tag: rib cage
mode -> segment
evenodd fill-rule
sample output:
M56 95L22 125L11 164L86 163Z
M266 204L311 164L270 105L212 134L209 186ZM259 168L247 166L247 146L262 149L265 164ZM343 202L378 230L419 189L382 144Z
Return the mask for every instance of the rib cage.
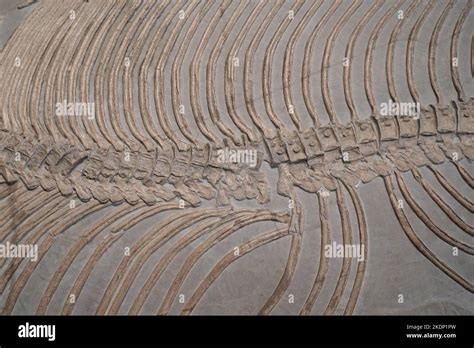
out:
M60 2L40 1L1 51L0 185L1 211L0 241L39 245L39 262L2 259L1 295L2 313L191 314L222 274L256 250L279 240L287 241L281 275L252 313L271 314L291 291L301 259L304 237L310 233L320 237L317 268L298 305L282 312L297 314L353 314L363 285L368 260L375 245L369 244L369 237L378 228L367 223L368 202L361 198L360 187L383 181L387 201L404 234L420 254L465 292L473 292L472 274L443 259L415 229L421 223L449 248L457 247L465 263L473 263L472 194L466 195L462 187L472 189L473 132L472 53L462 48L472 39L472 2L396 1L154 1L66 1ZM365 246L365 261L356 264L348 257L339 262L336 281L331 283L331 259L324 256L324 246L334 242L339 231L344 245L356 240ZM420 118L382 116L378 103L385 101L421 103ZM94 118L55 116L56 103L64 101L95 102ZM218 161L218 152L224 149L258 151L256 167ZM449 223L440 227L411 190L408 180L414 181ZM21 305L35 279L45 278L30 308ZM315 232L306 228L316 207L304 203L308 193L318 205L319 225ZM447 166L453 166L463 182L459 184L442 173ZM219 260L208 256L220 243L228 247ZM52 271L44 270L45 261L58 256ZM238 231L245 231L247 238L236 242ZM427 71L415 70L422 59ZM330 216L333 209L340 220L336 224ZM206 256L215 262L203 269ZM97 274L101 265L106 275Z

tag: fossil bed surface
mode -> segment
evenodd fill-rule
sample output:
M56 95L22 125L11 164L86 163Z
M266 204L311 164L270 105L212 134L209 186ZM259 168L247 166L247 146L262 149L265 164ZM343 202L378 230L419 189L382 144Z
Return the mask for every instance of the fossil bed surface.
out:
M442 185L434 173L440 173L472 209L473 191L457 164L472 181L472 134L474 85L472 71L474 13L468 1L379 1L306 1L130 1L37 1L22 9L17 8L28 1L0 1L0 99L0 124L5 135L15 134L37 144L47 139L72 145L80 156L70 173L49 174L50 169L32 172L41 182L30 190L20 169L10 168L9 159L2 156L0 179L0 233L1 243L24 243L38 233L39 252L46 251L39 261L2 259L0 305L3 314L130 314L299 314L306 308L305 314L474 314L473 213ZM434 71L444 106L461 99L470 104L470 132L458 138L468 148L457 162L447 158L438 164L414 165L415 171L455 215L454 222L419 182L413 172L394 165L397 174L378 174L366 182L334 179L338 184L317 193L320 186L304 190L297 180L285 180L285 167L293 174L300 162L274 160L262 133L250 116L249 103L268 130L297 130L285 101L285 88L291 91L290 101L300 119L302 132L314 126L302 88L304 79L309 79L310 95L321 125L333 124L325 103L329 100L340 125L350 124L351 118L345 94L343 60L355 29L363 22L352 49L350 91L359 119L368 121L371 110L364 83L368 44L375 41L371 65L372 90L378 105L389 100L394 87L399 101L412 101L410 84L415 85L421 106L438 104L428 72L430 41L438 21L445 14L436 42ZM211 65L214 69L211 88L222 123L240 138L243 133L229 115L226 95L230 84L233 89L233 111L256 135L261 160L256 171L265 175L266 196L254 185L258 177L249 175L250 191L240 198L238 188L223 188L206 183L212 195L207 198L173 181L162 185L173 193L173 198L148 205L148 191L162 184L158 181L146 186L143 180L117 181L117 186L124 189L137 182L139 203L131 204L128 198L101 202L92 190L104 180L87 174L96 142L92 135L83 144L75 134L74 121L54 115L56 102L66 100L95 103L95 119L91 121L95 133L89 132L84 116L78 132L97 135L110 151L100 161L129 151L133 154L152 153L130 127L129 118L135 119L136 132L158 149L145 122L140 102L140 87L144 87L152 125L162 139L170 139L158 118L160 111L170 120L170 131L183 144L192 144L179 124L181 116L198 144L214 143L200 129L199 113L219 141L227 137L210 115L206 75ZM344 200L353 244L361 244L359 215L346 183L362 203L367 230L365 267L358 296L352 294L360 262L355 258L328 258L321 287L310 307L307 302L321 271L322 220L330 229L330 243L344 244L338 194ZM387 177L394 185L396 198L402 198L399 179L433 225L470 250L453 255L453 245L442 240L419 218L405 198L402 209L412 229L437 260L464 279L465 287L450 277L414 245L401 225L387 192ZM239 223L260 210L281 215L278 221L267 218L246 225L211 245L196 261L191 258L211 236L228 224ZM453 32L464 15L455 46L459 64L455 69L463 96L456 90L451 67ZM270 231L278 231L288 226L286 233L245 253L245 248ZM83 200L70 176L76 171L93 196ZM157 279L149 281L154 270L181 243ZM105 39L98 45L78 52L98 38L89 34L104 28ZM224 260L231 259L236 247L240 254L212 280L213 273ZM161 77L163 86L156 86L153 75L164 51ZM226 84L226 62L237 56L239 63L231 68L232 80ZM121 230L139 211L158 210ZM390 13L376 40L371 36L383 14ZM190 266L174 296L169 293L185 266ZM239 184L247 171L222 171ZM87 267L91 267L80 291L72 290ZM144 79L139 72L151 46L149 66ZM43 125L48 125L47 113L54 127L32 127L34 113ZM111 138L102 137L99 121L102 115ZM267 116L273 112L280 118L283 128L276 127ZM159 204L177 205L182 199L185 208L175 207L159 212ZM211 228L186 241L203 224L209 223ZM409 40L415 42L411 63L407 62ZM240 30L255 11L256 16L241 37ZM157 89L163 101L162 110L155 109ZM73 219L74 212L91 206L90 212ZM286 53L292 44L291 65L286 70ZM212 53L220 38L222 45L213 63ZM387 65L390 46L394 53L391 72ZM126 142L117 133L112 116L125 134ZM396 10L403 10L406 17L400 27ZM109 220L97 233L90 237L104 218ZM268 99L264 92L266 76L270 79ZM420 26L415 38L409 36L418 21ZM357 299L353 309L347 313L347 302ZM75 220L68 227L54 230L57 225ZM269 18L267 28L259 32L259 25ZM102 83L102 99L97 96L98 81ZM15 57L21 57L21 67L15 70ZM54 190L45 190L47 180L53 182ZM227 56L240 37L234 56ZM77 203L69 212L66 208L72 199ZM106 22L111 14L118 15L115 22ZM313 42L313 50L307 54L306 44ZM245 72L248 62L251 72L247 82ZM292 74L287 84L282 71ZM329 54L326 66L322 68L326 50ZM325 164L335 171L325 153ZM107 143L125 143L123 149ZM112 197L108 182L103 189ZM407 81L407 68L412 72L411 81ZM291 253L298 253L293 267ZM184 106L183 115L173 108ZM317 37L311 36L322 22ZM174 44L166 47L175 33ZM306 59L310 70L303 70ZM160 241L161 233L170 233ZM280 187L289 184L288 192ZM402 154L408 149L396 148ZM61 185L71 185L71 191Z

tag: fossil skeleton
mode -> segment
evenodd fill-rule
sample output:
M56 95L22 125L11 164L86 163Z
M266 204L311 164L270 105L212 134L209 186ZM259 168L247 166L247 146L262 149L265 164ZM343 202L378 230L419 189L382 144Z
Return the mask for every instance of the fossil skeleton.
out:
M472 190L471 162L474 158L474 101L464 83L458 65L450 63L459 56L461 33L469 32L468 19L472 12L472 1L447 1L437 7L435 1L371 1L365 8L362 1L229 1L62 1L42 0L12 36L0 53L0 241L39 245L38 263L20 259L1 259L0 293L3 314L13 313L24 288L60 235L94 215L58 261L33 313L45 314L54 296L62 296L63 307L57 314L72 314L91 275L103 256L144 220L163 214L156 224L148 226L117 263L89 314L118 314L134 283L141 281L138 292L127 306L129 314L139 314L165 271L181 251L189 250L155 310L159 314L174 313L172 306L193 266L220 242L244 228L268 220L276 227L237 245L213 265L177 312L190 315L216 279L236 260L262 246L286 237L290 239L287 262L278 284L257 312L269 315L285 294L293 279L301 251L305 219L312 217L316 208L304 206L300 198L302 191L315 195L320 224L320 246L318 271L299 313L310 314L327 279L330 260L324 256L324 248L333 238L329 222L330 198L335 196L344 245L357 240L364 246L364 261L358 263L351 279L351 258L345 258L323 314L354 313L370 254L365 205L358 192L360 186L382 177L393 211L409 241L430 262L468 292L474 293L473 283L441 258L418 235L405 211L409 209L438 239L465 254L472 265L474 245L456 237L433 221L404 183L408 175L413 177L450 222L472 237L474 226L448 204L420 169L429 168L438 182L462 208L473 213L473 196L460 191L437 167L447 161ZM417 117L381 115L373 85L375 56L385 58L384 75L391 103L404 102L396 71L402 72L412 102L421 106ZM56 104L65 101L95 102L94 115L55 116ZM223 151L256 149L258 162L255 167L219 160L216 153ZM419 93L414 60L425 59L427 66L426 80L437 102L429 104ZM333 64L340 64L341 57L335 57L336 45L342 43L349 63L342 68L342 96L331 86ZM439 84L439 69L448 67L456 100ZM276 211L269 206L277 194L291 201L289 210ZM442 30L450 30L449 52L437 50ZM363 93L372 111L364 116L353 95ZM353 64L356 46L365 47L362 65ZM160 251L146 277L138 278L141 269ZM428 37L426 52L415 54L420 37ZM346 105L349 117L340 117L335 101ZM268 176L274 170L278 175L276 190L272 190ZM386 49L375 51L380 45L383 31L389 34ZM66 272L78 262L80 269L65 282ZM321 60L314 66L317 39L322 48ZM78 261L86 247L101 236L95 247ZM319 85L323 104L317 106L315 85ZM233 202L255 200L257 204L241 207ZM451 11L457 16L452 26L446 23ZM346 41L338 41L343 31L351 33ZM281 72L276 62L283 46ZM318 68L322 72L319 82L312 77ZM256 69L258 56L262 56L261 73ZM354 209L357 221L352 221L348 209ZM472 56L458 64L472 65ZM274 102L281 96L284 111ZM342 303L343 291L349 291L346 303ZM407 41L400 38L405 29Z

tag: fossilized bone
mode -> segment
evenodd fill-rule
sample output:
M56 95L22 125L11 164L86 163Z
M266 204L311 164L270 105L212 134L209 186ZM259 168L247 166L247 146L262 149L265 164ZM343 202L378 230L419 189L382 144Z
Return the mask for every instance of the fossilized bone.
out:
M316 274L298 313L310 314L321 297L331 260L324 256L324 247L333 241L337 232L329 223L330 197L335 194L344 245L355 241L349 209L355 210L359 242L365 246L364 261L357 263L354 280L349 282L352 260L344 258L323 314L354 313L367 266L369 226L358 187L382 176L389 201L406 237L423 256L468 292L473 292L473 283L433 252L414 229L407 208L439 239L472 260L473 245L434 223L405 180L411 176L452 224L472 238L473 224L448 204L438 186L472 215L474 201L438 168L440 164L449 162L472 190L471 162L474 156L474 102L456 64L448 64L455 101L441 87L437 69L444 63L438 49L442 30L450 31L449 60L458 59L460 45L472 4L469 0L458 9L451 0L439 9L427 46L427 77L437 104L430 104L418 92L414 69L415 51L424 27L435 11L435 2L374 1L363 11L363 1L307 2L226 1L93 2L42 0L0 52L0 241L39 243L39 262L46 258L58 238L90 216L99 215L66 250L37 299L36 314L46 314L65 286L67 298L60 298L62 314L73 314L79 305L69 300L70 295L79 299L99 262L137 227L146 231L117 262L91 314L141 313L169 266L193 244L154 312L168 315L194 265L218 244L252 225L271 220L276 228L242 242L222 257L203 277L178 312L190 315L219 276L233 263L262 246L289 235L289 249L280 279L256 313L272 313L293 284L304 240L306 220L319 214L320 251ZM396 63L404 62L403 72L412 101L421 104L419 118L381 116L374 91L374 54L385 57L385 78L389 98L394 102L403 102L395 77ZM0 295L4 297L2 313L13 313L24 289L38 271L37 264L18 259L1 261ZM56 116L55 105L65 99L72 102L95 102L95 118ZM344 52L350 63L342 69L343 97L331 90L332 64L340 64L335 43L349 33ZM256 167L219 161L218 154L222 149L258 151ZM64 280L89 244L98 241L69 285ZM278 193L292 202L290 210L276 211L267 208ZM322 41L321 80L316 82L312 58L316 53L317 42ZM303 206L300 190L317 195L318 208ZM370 115L364 118L354 94L362 93L370 106ZM139 274L157 253L161 256L142 283ZM357 46L365 48L363 68L352 64ZM281 91L274 88L279 72L275 67L282 47ZM349 120L336 113L335 104L341 101L347 106ZM390 34L386 51L378 51L384 31ZM264 208L232 206L251 199ZM161 215L158 224L145 229L141 223ZM303 43L301 67L296 66L299 39ZM271 170L278 174L275 190L267 179ZM365 81L355 81L352 75L360 67ZM321 88L322 106L316 102L314 86ZM458 16L453 26L446 29L448 15ZM425 166L441 186L428 182ZM370 36L365 44L361 33L370 27ZM408 43L398 43L405 29ZM405 15L399 21L395 16L402 7ZM282 98L285 108L278 109L276 99ZM141 288L135 296L132 291L136 283ZM124 306L128 296L132 297L129 309ZM408 206L400 208L401 196ZM262 56L261 76L257 66ZM78 202L78 207L70 208L71 201ZM343 293L349 293L343 305Z

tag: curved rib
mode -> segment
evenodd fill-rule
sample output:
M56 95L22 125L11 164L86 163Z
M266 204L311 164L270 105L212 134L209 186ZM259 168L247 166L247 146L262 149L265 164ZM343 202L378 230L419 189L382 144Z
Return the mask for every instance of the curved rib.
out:
M455 26L452 36L451 44L450 49L450 56L451 60L450 64L452 80L454 85L460 101L465 101L466 98L463 87L460 81L458 65L453 63L454 58L458 58L457 53L457 49L459 42L459 38L461 29L468 15L472 8L472 1L468 1L462 11L461 15L458 19Z
M52 106L59 102L67 101L68 102L89 102L88 99L80 101L76 99L75 95L76 81L76 71L78 67L77 61L90 28L91 23L98 23L98 13L105 12L106 3L101 3L100 7L94 11L92 7L86 6L83 11L79 11L77 19L74 22L70 32L65 37L61 48L66 50L62 55L56 57L50 73L53 82L50 102ZM75 115L74 117L66 116L56 116L56 120L61 123L67 134L67 139L72 142L83 146L84 148L89 149L93 147L92 141L88 137L88 136L79 126L77 118L83 115Z
M266 48L264 56L262 79L262 85L264 104L267 115L275 127L280 130L286 128L273 109L271 97L272 73L272 65L275 53L278 43L281 39L291 20L287 15L284 20L280 22L280 24L276 30L276 33L272 37ZM303 3L302 1L298 0L292 9L296 13L301 7Z
M300 117L298 114L294 105L291 87L292 73L295 45L302 32L312 17L320 7L322 3L322 0L316 0L308 11L307 10L302 19L294 30L287 45L283 62L282 80L284 97L285 104L291 119L299 133L303 131ZM290 106L293 106L293 112L290 112Z
M470 283L444 263L438 259L434 253L425 245L412 228L403 210L398 207L398 200L394 192L392 182L390 176L385 176L384 181L387 192L394 211L400 224L410 241L416 248L422 254L439 269L456 282L470 292L474 292L474 285Z
M438 170L434 169L432 166L428 166L428 167L433 173L436 177L438 181L444 188L447 191L463 206L471 212L471 213L474 212L474 203L455 189L449 182L447 178Z
M313 55L313 52L316 39L322 29L326 24L330 17L334 14L336 10L342 2L341 0L337 0L332 3L330 8L326 12L316 26L312 32L305 45L305 50L303 59L302 72L302 89L304 102L307 110L309 114L313 121L314 127L320 127L321 125L320 119L318 115L316 110L315 105L311 97L310 82L310 78L312 74L310 66L310 60Z
M32 77L32 81L31 95L29 99L31 105L27 109L32 118L32 126L36 128L40 134L42 130L38 118L40 107L41 92L44 79L44 75L51 60L52 56L57 49L58 41L57 36L61 33L65 34L68 30L60 30L53 33L47 43L47 47L42 52L40 59L37 64L33 64L35 67L35 71ZM60 141L61 132L59 130L56 123L52 118L52 114L47 112L49 110L45 109L43 116L43 122L45 125L46 133L53 137L54 141ZM72 25L71 21L65 12L60 18L64 18L64 25ZM77 11L79 7L75 6L72 10ZM48 86L45 86L45 94L48 90Z
M50 121L58 129L61 136L71 142L73 142L76 137L69 128L69 124L66 119L69 116L58 116L54 110L54 104L63 99L59 99L63 93L61 85L55 87L55 81L61 74L61 69L57 67L60 61L67 60L67 54L63 53L63 48L71 38L70 39L70 34L81 30L77 28L77 24L88 22L80 19L83 14L79 6L76 10L78 13L75 20L68 19L69 24L66 30L61 31L63 33L58 39L57 47L54 51L48 63L47 69L42 79L41 83L45 85L44 99L43 104L44 114L44 118ZM58 56L62 53L61 57Z
M178 205L174 203L161 204L163 205L154 206L141 210L139 210L127 218L127 220L121 222L115 226L111 226L110 232L105 239L100 242L88 259L86 263L75 280L69 294L73 294L77 300L88 278L92 272L95 265L103 254L124 234L123 232L131 228L148 217L155 215L168 210L179 209ZM71 314L74 308L74 304L67 300L66 300L63 306L62 315L66 315Z
M137 209L143 208L146 204L142 203L135 206L123 205L117 209L113 209L110 213L106 215L94 223L94 227L81 236L69 249L59 264L59 266L54 273L42 295L36 311L36 315L44 315L51 300L61 281L71 265L78 255L88 243L89 243L109 225L122 218L131 212Z
M209 40L211 34L216 28L218 22L223 13L230 7L230 1L225 0L216 11L209 22L201 38L200 38L198 46L195 50L189 69L190 82L189 85L189 91L191 102L191 106L194 118L199 129L206 139L215 144L220 142L218 136L213 132L207 126L199 100L200 100L199 86L200 76L199 67L201 62L204 49Z
M34 228L34 227L38 225L38 220L40 217L47 218L53 214L56 210L46 210L45 212L42 206L40 211L33 213L33 215L21 222L21 223L16 230L7 230L2 231L2 237L8 238L11 233L15 233L14 238L19 241L23 241L23 240ZM63 204L63 206L67 205L66 198L60 196L58 201L54 201L55 205L49 208L57 208ZM2 260L1 265L6 261Z
M216 71L215 66L217 65L217 61L222 51L224 43L227 39L237 20L244 12L245 9L252 3L248 0L246 1L240 1L238 6L232 13L232 15L227 22L224 28L220 34L210 54L208 62L206 65L206 97L209 114L213 122L224 135L232 139L233 143L236 144L240 141L230 127L228 126L221 120L217 105L214 82L216 79Z
M474 253L474 247L467 244L452 237L435 225L430 218L425 212L417 203L410 194L402 177L398 172L395 172L396 177L399 189L405 199L409 204L411 208L424 224L434 233L441 239L449 245L454 246L468 254L473 255Z
M460 175L467 184L472 188L474 188L474 179L464 167L457 162L453 162Z
M245 22L238 34L229 52L225 61L225 68L224 85L226 105L227 111L234 124L243 133L252 141L256 141L257 137L254 133L252 129L251 130L237 113L235 105L234 69L234 65L232 62L235 57L236 59L236 54L255 19L265 5L265 1L260 1Z
M139 60L140 54L154 24L161 19L160 16L167 11L168 2L163 1L154 3L159 4L158 8L144 9L147 13L144 20L141 20L139 29L133 35L131 30L128 31L129 37L124 38L129 42L124 56L130 59L130 65L125 67L125 71L122 75L123 112L124 112L126 122L133 137L143 145L147 151L152 151L155 147L155 145L148 136L147 136L139 129L135 120L134 111L133 88L133 77L138 65L137 62ZM140 119L144 116L140 115ZM145 76L145 83L147 80Z
M474 227L468 224L460 218L452 208L448 206L438 194L431 187L422 176L417 169L413 168L412 170L412 174L417 181L421 184L424 189L432 199L450 219L453 222L460 228L464 231L474 237Z
M8 212L5 208L6 214L11 216L8 220L5 216L0 216L0 221L3 221L0 225L0 240L6 240L9 234L16 231L19 226L29 219L36 221L47 216L55 209L64 198L59 192L52 193L48 192L38 193L32 190L30 194L24 194L25 197L28 197L25 205L20 205L14 213ZM7 220L11 223L6 224ZM3 259L0 266L3 264Z
M368 45L366 51L365 61L364 68L364 86L368 102L371 108L372 115L376 114L377 107L377 103L374 95L374 91L372 83L372 63L373 53L377 39L380 34L383 27L387 22L389 17L396 11L401 3L401 0L398 0L392 7L388 9L384 15L380 18L373 30L368 40Z
M109 116L113 130L118 138L132 151L138 150L140 146L136 139L132 139L135 131L131 130L132 136L131 138L127 131L122 125L120 118L119 103L119 98L118 93L120 85L119 80L119 73L124 69L131 69L124 67L124 61L126 57L126 53L127 47L133 38L139 25L141 25L143 18L148 10L150 5L145 6L141 3L136 2L136 3L132 5L132 11L121 29L126 30L124 35L119 41L118 37L116 42L118 46L113 55L114 59L110 68L110 61L109 63L110 71L108 75L108 93L106 102L108 106ZM127 115L125 115L125 119L128 120ZM125 86L122 87L125 93Z
M359 196L355 191L353 187L345 184L345 186L349 193L354 206L356 211L359 229L359 240L361 245L364 246L364 261L358 262L355 279L353 285L344 313L344 315L351 315L353 312L356 305L359 294L362 287L367 262L368 252L368 247L367 224L363 207L362 203Z
M119 293L114 299L113 296L123 278L126 277L128 283L137 275L127 272L127 268L130 264L134 268L143 261L143 254L148 252L153 245L152 241L162 241L167 235L172 227L176 229L179 227L184 228L197 220L200 220L217 215L219 211L211 208L205 210L201 210L191 213L185 212L177 216L171 216L161 222L157 225L149 229L130 249L130 255L123 258L120 264L117 268L104 293L95 314L102 315L106 313L111 301L114 300L112 305L115 307L120 304L118 300L122 295L120 289L124 289L123 286L119 288ZM137 257L139 262L133 263Z
M97 58L98 37L106 28L105 24L108 17L112 14L115 7L112 2L105 9L100 11L95 19L91 21L87 32L82 38L80 46L78 50L78 54L74 55L74 59L70 64L70 72L66 75L70 75L70 79L67 90L67 101L75 101L78 95L83 102L88 102L90 97L90 88L89 84L90 80L91 60ZM84 141L80 140L85 148L90 148L91 143L96 144L100 147L106 147L102 137L100 137L95 127L95 122L87 118L81 117L81 122L85 132L80 134L86 138ZM75 117L69 117L69 122L74 133L80 133L74 129L80 129L79 120ZM76 86L79 80L79 92L76 94ZM96 109L94 104L94 111Z
M317 274L310 292L300 312L300 315L306 315L310 314L312 308L322 288L326 275L329 266L328 262L328 258L325 257L324 252L325 246L331 243L330 229L328 219L328 203L327 198L320 194L318 195L319 203L319 208L320 224L321 228L320 233L321 237L320 246L320 254L318 270Z
M189 146L188 144L178 138L175 132L171 128L165 107L165 101L164 92L165 88L164 83L165 80L164 75L164 69L168 60L170 57L170 53L176 43L178 35L180 31L189 17L185 15L185 19L178 21L167 40L165 45L162 50L156 64L154 76L154 99L156 112L161 128L167 137L177 146L180 151L186 150ZM189 13L193 11L198 4L198 1L188 1L185 9L185 13Z
M269 129L264 126L263 120L259 116L255 108L253 88L253 64L256 50L261 41L264 34L268 28L272 20L283 5L283 1L279 0L276 5L272 6L270 13L266 16L259 26L253 37L253 38L247 49L245 56L244 71L244 92L245 102L248 113L252 120L259 130L261 134L266 135Z
M209 273L207 277L203 280L199 286L182 309L181 315L186 315L190 314L207 290L218 277L232 262L259 247L288 235L287 228L278 229L264 233L253 239L245 243L240 244L238 247L240 251L239 256L235 255L233 250L229 251L214 267Z
M86 216L102 207L98 204L90 206L86 204L78 209L71 210L65 201L64 204L66 207L45 218L39 225L37 221L29 221L27 225L18 230L17 240L22 242L24 244L37 244L40 239L46 235L47 238L51 237L51 244L43 243L37 248L42 252L39 253L38 260L47 252L47 250L52 244L56 235L62 232L61 228L70 226L76 222L76 219L82 218L80 215L82 214ZM22 262L22 259L13 259L7 267L0 280L0 295L4 292L7 284ZM68 221L60 224L56 223L60 217L67 218L71 217L72 222ZM28 278L31 274L23 272L24 276ZM39 262L36 262L31 270L31 273ZM30 234L23 242L22 238ZM16 282L20 281L22 279L17 279ZM42 247L47 244L47 247Z
M361 32L368 22L374 15L380 7L380 2L374 0L372 4L365 14L360 20L357 24L355 29L352 33L350 37L349 41L346 47L345 56L349 61L349 65L343 69L343 74L344 94L347 105L350 111L350 117L352 122L359 119L354 102L353 97L351 80L351 76L353 52L354 47L357 40Z
M224 226L222 227L192 251L185 260L169 288L159 308L158 313L162 315L168 313L172 304L172 302L176 296L186 276L190 271L192 267L201 256L215 245L215 243L224 239L238 230L243 226L255 223L259 221L274 221L284 223L288 223L289 219L288 215L279 215L274 213L263 211L259 211L250 218L241 218L233 221L231 227Z
M117 292L113 301L108 311L108 314L114 315L118 313L119 309L132 285L137 275L149 257L169 240L179 233L193 224L210 218L214 218L211 223L214 225L218 223L221 218L218 213L211 213L206 215L202 214L200 216L189 219L175 226L171 226L172 224L159 231L159 235L155 238L148 242L146 246L137 252L137 256L135 262L132 264L128 273Z
M435 5L435 0L431 0L428 4L423 10L421 14L418 18L415 24L410 32L407 43L406 66L406 73L409 91L415 103L420 101L418 93L416 89L415 82L413 75L413 66L415 46L416 40L421 27L423 24L428 14L432 10L434 3Z
M160 259L146 280L139 293L136 297L128 313L130 315L135 315L139 313L142 307L149 296L153 288L158 281L165 270L181 250L185 248L194 241L206 234L210 232L219 225L219 226L226 225L233 220L237 218L249 216L251 212L250 208L249 210L236 212L229 214L223 219L213 220L197 226L187 233L184 237L180 239L170 247L166 251Z
M192 133L188 124L183 116L179 111L181 98L180 94L181 68L186 52L199 24L204 18L206 13L212 4L211 2L206 2L201 8L198 13L193 19L186 33L176 54L176 57L172 66L171 87L172 111L173 113L180 132L193 144L198 147L201 147L199 141Z
M118 41L118 35L120 34L120 30L116 30L111 33L110 30L105 30L104 35L111 34L111 36L105 36L106 45L101 52L103 52L97 65L98 67L95 73L94 86L94 100L97 101L96 108L96 118L99 130L103 137L118 151L123 151L125 143L112 132L105 121L105 116L110 114L107 109L107 103L104 103L105 86L106 68L114 47L114 43ZM126 13L132 10L130 7L131 2L124 2L123 6L115 10L113 16L109 19L110 25L114 24L118 28L123 28L126 21ZM107 98L109 97L107 93Z
M403 19L399 19L394 28L390 36L386 57L386 76L389 93L390 97L393 101L398 103L400 100L395 86L393 68L394 58L395 44L398 38L402 25L412 12L416 6L418 6L420 0L414 0L406 10L406 14L404 14Z
M3 108L3 116L10 125L11 130L18 130L26 135L29 133L46 135L48 130L42 125L40 126L38 119L39 108L35 109L30 107L33 101L32 97L35 96L34 102L39 104L39 98L38 94L31 94L42 88L37 74L39 69L44 63L45 55L48 53L54 38L63 27L67 11L66 6L59 6L51 13L41 13L41 17L50 17L51 19L46 25L43 31L36 31L32 33L31 41L31 45L22 45L17 49L11 51L16 55L10 58L11 66L9 70L13 72L7 74L5 88L1 88L6 92L4 98L5 104ZM21 58L23 68L13 66L13 62L16 57ZM29 55L28 52L31 48L43 53L40 55ZM25 124L31 124L31 129L23 129L24 126L22 120L27 120ZM33 21L30 25L37 25L42 25ZM28 34L27 30L20 38ZM3 58L7 62L8 56ZM32 115L31 110L36 110ZM37 18L33 15L32 19ZM20 87L20 93L17 92ZM28 62L24 61L28 58ZM25 111L24 115L21 111ZM42 12L40 7L39 12Z
M330 95L328 78L330 65L329 63L333 48L337 37L342 27L357 10L361 6L362 2L361 0L353 1L352 0L352 4L338 20L334 26L327 39L321 64L321 70L322 74L321 81L321 86L323 102L331 124L338 124L339 122L335 113L333 104Z
M2 69L0 69L0 92L1 96L0 101L0 111L2 112L2 116L0 119L0 127L3 129L15 129L15 118L11 119L12 115L8 111L7 101L9 97L9 93L13 93L13 88L6 88L3 86L12 86L13 81L20 80L16 75L21 73L14 65L15 58L24 56L23 52L28 48L27 45L22 45L21 37L27 33L30 28L27 26L19 26L13 33L12 35L5 45L1 53ZM29 15L26 20L31 23L32 26L37 25L37 21L43 19L47 8L42 4L38 4L38 9ZM36 40L40 34L38 30L33 36L32 44L36 43L41 44L43 40ZM33 134L39 135L34 127L32 127ZM55 25L55 23L51 21L50 26ZM56 8L56 12L60 10L60 8Z
M333 315L335 312L340 301L349 277L350 270L351 264L351 258L344 254L341 270L336 286L329 302L323 315ZM350 220L349 213L345 204L344 197L341 188L340 183L336 189L337 203L340 216L341 222L343 241L343 245L347 245L352 243L352 232Z
M3 309L1 314L11 314L19 296L30 277L45 254L54 243L56 236L86 216L109 205L96 202L91 202L73 210L69 209L69 214L59 211L60 215L66 223L60 224L57 223L58 217L49 219L45 221L45 225L30 238L25 244L35 244L41 236L46 236L38 247L38 262L28 262L19 276L11 287ZM0 285L3 294L6 285L17 268L20 262L15 260L14 264L7 271L9 277L3 277L0 281Z
M292 236L290 250L285 269L283 274L277 286L273 292L259 311L259 315L267 315L271 313L271 312L281 299L284 294L287 290L290 284L294 274L296 267L301 248L302 237L300 233L293 233Z
M151 42L149 45L142 63L139 70L138 87L139 110L145 129L153 140L162 148L164 147L164 143L165 141L158 132L153 122L149 109L148 86L148 71L153 60L158 47L166 31L171 24L172 20L177 14L181 5L179 1L176 1L173 7L168 12L167 16L160 22L159 27L154 34Z
M429 48L428 70L429 74L430 82L438 104L443 104L443 97L440 91L439 85L436 72L436 51L439 35L441 29L444 24L448 14L454 3L454 0L450 0L446 5L437 21L433 32L430 39Z

